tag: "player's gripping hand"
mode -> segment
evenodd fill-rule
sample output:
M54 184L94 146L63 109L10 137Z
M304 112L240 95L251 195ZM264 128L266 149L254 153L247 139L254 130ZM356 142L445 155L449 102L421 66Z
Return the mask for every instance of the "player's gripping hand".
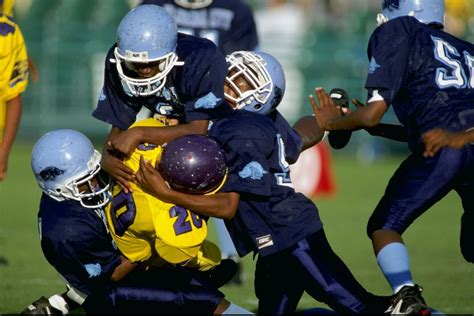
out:
M332 121L342 116L341 110L334 102L323 88L319 87L315 89L319 104L316 101L313 95L310 95L310 102L317 121L318 125L321 129L325 131L329 131L328 125Z
M29 306L20 313L22 315L63 315L62 311L52 306L48 299L47 298L42 296L29 305Z
M424 157L432 157L442 148L447 146L453 148L457 149L462 148L466 143L465 138L466 132L452 132L439 128L434 129L430 130L422 135L422 139L425 145Z
M168 199L170 192L172 191L157 169L148 161L147 161L140 155L140 167L136 174L137 184L145 191L163 201L170 203Z
M141 129L135 127L124 131L120 131L120 133L115 133L113 137L109 140L107 144L113 151L118 153L125 157L130 157L133 151L137 148L141 141L140 136L141 135L137 132Z
M132 192L130 182L135 182L135 176L133 170L125 165L121 159L117 158L116 154L109 148L105 149L102 154L101 165L102 169L108 173L117 184L121 186L125 193Z

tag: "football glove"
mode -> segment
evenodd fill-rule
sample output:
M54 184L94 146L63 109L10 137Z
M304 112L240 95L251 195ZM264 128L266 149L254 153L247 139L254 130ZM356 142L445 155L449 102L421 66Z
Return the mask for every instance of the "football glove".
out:
M342 130L338 131L330 131L328 135L328 141L331 147L335 149L341 149L345 147L348 143L352 135L352 131L346 130ZM349 101L347 92L344 90L339 88L335 88L330 91L329 95L336 105L340 107L342 112L342 108L349 108Z

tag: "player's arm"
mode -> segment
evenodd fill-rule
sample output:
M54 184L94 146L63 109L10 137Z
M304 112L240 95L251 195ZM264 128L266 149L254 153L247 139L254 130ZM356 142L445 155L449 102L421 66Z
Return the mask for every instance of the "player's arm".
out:
M20 95L10 100L6 101L6 117L3 138L0 142L0 182L5 178L7 171L9 154L17 133L20 121L22 109L22 104L21 95Z
M323 139L324 134L324 130L321 129L317 123L317 121L314 116L306 116L299 119L293 126L293 127L297 132L300 136L302 141L301 152L313 146ZM316 125L315 123L316 120Z
M210 195L193 195L179 192L174 190L169 187L159 173L151 164L140 157L140 168L136 175L138 184L146 191L161 200L168 203L179 205L201 215L226 219L230 219L234 217L238 207L240 199L240 194L233 192L220 192Z
M126 258L122 255L120 255L121 259L121 263L116 267L111 276L111 281L117 282L123 278L129 273L135 269L138 265L138 263L133 263Z
M122 154L128 158L138 145L145 142L154 144L161 145L181 136L192 134L197 134L206 135L209 121L207 120L197 120L184 124L162 127L135 127L120 133L116 133L113 138L109 140L110 148Z
M318 102L317 104L313 96L310 96L310 100L313 110L316 114L318 125L324 130L330 131L337 130L356 130L364 128L371 127L378 125L388 108L384 100L370 101L365 107L359 107L355 110L343 116L326 91L322 88L316 88Z
M439 128L435 128L423 134L422 138L425 145L424 157L432 157L442 148L447 146L453 148L458 149L470 143L474 143L474 128L466 132L453 132Z

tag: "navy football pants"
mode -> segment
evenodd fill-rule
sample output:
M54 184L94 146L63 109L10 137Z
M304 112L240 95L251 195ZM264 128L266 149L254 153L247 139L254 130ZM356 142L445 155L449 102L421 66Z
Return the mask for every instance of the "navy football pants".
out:
M255 289L259 304L258 310L259 314L281 314L294 313L301 296L305 291L318 301L325 303L335 311L342 314L355 313L378 313L382 314L389 305L388 298L375 296L366 291L357 281L344 263L332 250L322 229L302 240L292 247L278 253L258 258L255 275Z
M392 230L401 234L409 227L412 222L452 190L456 191L461 198L464 211L461 220L461 233L460 240L461 252L467 261L474 263L474 249L473 245L474 235L474 145L469 145L459 150L444 148L433 158L425 158L418 154L411 154L400 166L390 180L384 195L378 204L369 221L366 233L371 237L373 232L380 229Z

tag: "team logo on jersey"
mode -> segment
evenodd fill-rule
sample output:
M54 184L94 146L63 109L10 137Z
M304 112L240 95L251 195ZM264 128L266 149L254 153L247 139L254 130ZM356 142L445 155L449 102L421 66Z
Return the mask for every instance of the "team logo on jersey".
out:
M0 23L0 35L2 36L6 36L11 33L12 35L15 31L15 28L11 25L7 23Z
M400 5L400 0L384 0L383 3L382 7L384 10L387 9L391 11L394 10L398 10Z
M103 101L107 99L107 97L103 89L102 89L99 97L99 101Z
M59 176L65 173L65 170L60 169L56 167L47 167L40 172L40 177L45 181L53 181Z
M264 174L268 173L268 172L264 170L260 163L256 162L257 161L253 161L249 163L243 168L243 170L238 173L241 178L249 178L253 180L260 180L262 179Z
M375 58L372 57L372 58L369 65L369 74L373 74L377 69L378 68L382 67L376 62Z
M84 267L88 273L90 278L96 277L100 275L102 269L99 263L94 263L96 264L85 264Z
M261 249L274 245L271 234L259 237L256 238L257 244L257 248L260 249Z
M208 109L215 108L216 104L221 100L221 98L217 98L212 92L209 92L208 94L202 97L196 101L195 106L196 109L201 108Z

